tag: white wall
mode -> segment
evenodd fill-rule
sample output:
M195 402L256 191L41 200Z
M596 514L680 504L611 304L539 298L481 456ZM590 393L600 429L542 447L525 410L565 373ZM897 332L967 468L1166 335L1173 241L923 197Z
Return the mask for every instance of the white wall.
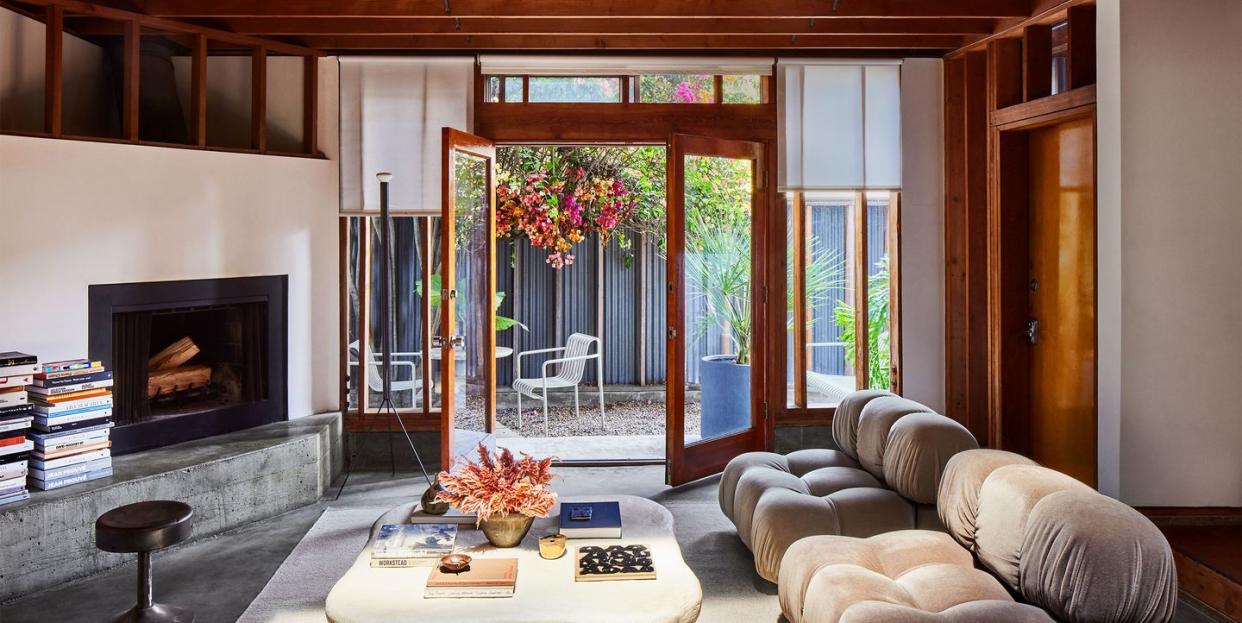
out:
M1133 505L1186 506L1242 506L1242 414L1237 396L1242 383L1242 19L1242 4L1234 0L1198 0L1176 3L1153 0L1101 0L1098 11L1099 80L1098 96L1100 415L1100 482L1105 491Z
M289 274L289 417L336 408L339 383L337 217L339 192L336 153L336 60L324 58L321 70L320 135L329 159L292 158L0 135L0 282L5 288L0 301L0 350L21 350L49 361L86 355L88 284L276 274Z
M41 23L4 8L0 8L0 128L10 130L43 131L43 103L46 26ZM118 120L113 95L113 87L102 48L67 34L63 40L62 68L63 72L63 131L71 135L115 135Z
M901 264L901 311L903 394L942 413L945 406L944 304L943 155L942 60L909 58L903 62L901 84L902 147Z

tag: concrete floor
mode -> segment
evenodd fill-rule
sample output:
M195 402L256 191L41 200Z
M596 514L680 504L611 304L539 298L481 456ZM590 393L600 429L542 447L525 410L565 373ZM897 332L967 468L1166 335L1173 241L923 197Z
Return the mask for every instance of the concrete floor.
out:
M155 557L155 599L188 607L195 611L198 623L235 622L326 508L342 508L397 505L419 495L426 485L419 477L385 473L353 473L338 499L329 498L269 520L257 522L213 538L168 550ZM31 595L0 606L0 623L30 623L52 621L70 623L106 620L110 615L128 608L134 601L135 565L131 563L59 588ZM562 496L585 495L605 492L645 496L663 504L688 503L715 504L717 484L714 478L673 490L663 485L662 466L614 468L562 468L555 488ZM1175 623L1207 623L1215 620L1182 602L1174 619ZM714 597L706 589L706 600Z

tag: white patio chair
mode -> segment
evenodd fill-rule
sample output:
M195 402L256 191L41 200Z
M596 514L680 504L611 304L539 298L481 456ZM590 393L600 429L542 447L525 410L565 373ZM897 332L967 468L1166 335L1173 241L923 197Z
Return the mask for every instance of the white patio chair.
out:
M821 395L828 403L837 403L850 393L854 392L856 382L854 376L832 375L807 370L807 387ZM812 342L807 344L808 348L844 347L844 342L838 341L834 342Z
M602 381L602 344L599 338L579 333L570 334L564 347L540 349L522 352L516 358L516 379L511 387L518 393L518 407L519 429L522 425L522 411L521 400L523 395L540 399L543 405L544 421L544 435L548 435L548 390L555 388L574 387L575 414L580 417L579 391L578 387L582 381L587 361L595 359L597 367L597 383L599 390L599 405L601 420L601 426L606 427ZM530 355L564 351L564 357L548 360L543 363L541 378L522 378L521 362L523 357ZM556 366L555 372L549 376L550 366ZM595 353L589 354L593 343L595 347Z
M410 405L417 405L417 397L422 388L421 376L418 369L422 354L418 352L393 352L391 361L393 377L392 388L393 393L410 391ZM381 353L373 352L365 376L367 385L371 391L383 392L383 377L381 371ZM355 341L349 344L349 353L352 359L347 363L350 368L358 367L359 349L359 341ZM409 380L395 380L408 375L398 373L397 369L409 367Z

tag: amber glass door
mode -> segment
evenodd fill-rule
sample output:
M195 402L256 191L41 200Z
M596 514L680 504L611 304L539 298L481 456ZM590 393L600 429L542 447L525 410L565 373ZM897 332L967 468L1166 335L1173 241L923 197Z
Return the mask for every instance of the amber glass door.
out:
M763 276L768 205L762 143L681 135L671 137L668 161L668 272L667 481L674 486L720 472L731 458L743 452L764 448L765 443L763 305L767 294Z
M450 128L443 128L442 207L439 231L439 270L432 275L432 290L438 289L439 322L437 335L433 340L433 365L439 366L439 385L434 397L441 409L441 461L444 469L449 469L457 457L469 451L485 436L494 431L496 414L495 355L495 213L495 146L492 141Z

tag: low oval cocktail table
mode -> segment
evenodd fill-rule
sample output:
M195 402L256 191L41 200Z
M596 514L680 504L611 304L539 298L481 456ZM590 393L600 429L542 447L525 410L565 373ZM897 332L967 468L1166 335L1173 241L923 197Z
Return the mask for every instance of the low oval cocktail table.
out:
M489 545L481 531L471 527L459 529L456 550L477 558L518 558L516 591L512 598L458 598L424 599L423 592L431 567L370 568L370 547L381 525L405 522L416 503L404 504L385 513L372 525L371 538L348 572L334 586L326 601L326 618L335 623L425 622L560 623L600 622L633 623L679 623L696 621L703 599L700 583L683 559L674 535L672 514L662 506L644 498L622 495L571 497L568 502L616 500L620 505L623 526L622 539L569 539L566 554L556 560L543 560L538 554L538 537L557 531L559 503L548 518L537 519L519 548L496 548ZM575 552L580 545L644 544L650 548L657 576L656 580L631 580L580 582L574 580Z

